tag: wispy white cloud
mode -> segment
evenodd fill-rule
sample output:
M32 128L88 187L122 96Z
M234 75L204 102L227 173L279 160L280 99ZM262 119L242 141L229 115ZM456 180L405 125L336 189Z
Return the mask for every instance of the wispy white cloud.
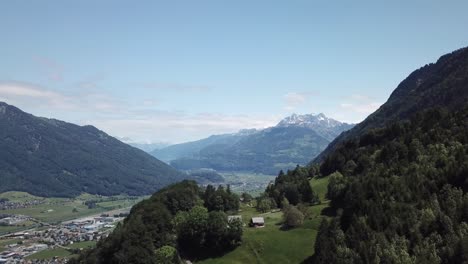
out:
M14 81L0 81L0 98L7 101L31 108L44 108L62 111L62 110L77 111L104 111L115 112L120 110L125 104L125 102L121 101L109 94L101 92L96 92L92 93L78 90L73 90L65 92L44 87L36 84Z
M28 83L11 81L6 82L4 81L0 81L0 97L15 102L23 102L27 104L37 104L46 105L51 107L62 108L68 108L72 102L71 98L60 93L55 91L49 90L40 86Z
M130 137L139 141L154 142L166 141L177 142L199 139L213 134L230 133L247 128L264 128L274 125L280 120L282 116L266 115L227 115L216 113L188 113L181 111L166 111L156 110L159 102L155 99L146 99L139 101L130 101L114 97L110 94L99 92L82 91L78 89L66 92L51 89L29 83L0 81L0 99L19 107L34 114L60 119L82 125L91 124L105 131L111 135L119 137Z
M276 116L265 116L227 115L207 113L191 114L176 112L151 112L144 117L136 118L131 117L111 119L92 119L85 122L99 125L98 127L118 137L129 137L151 142L164 141L170 141L174 143L199 139L214 134L219 134L236 132L241 129L250 128L266 128L274 125L279 121L280 117Z
M344 98L343 96L344 101L338 105L344 111L336 115L340 116L344 120L350 122L356 123L361 121L367 117L370 114L377 110L382 104L382 102L379 102L374 98L370 96L358 94L353 94Z
M340 104L340 107L344 108L344 109L353 111L357 113L364 114L370 114L376 110L380 107L381 103L374 102L371 102L367 103L344 103Z

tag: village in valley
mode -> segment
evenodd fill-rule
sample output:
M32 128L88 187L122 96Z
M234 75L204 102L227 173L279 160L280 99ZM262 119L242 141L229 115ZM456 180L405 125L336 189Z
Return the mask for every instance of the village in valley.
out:
M81 250L92 247L102 238L107 236L129 213L131 206L143 198L123 196L107 197L85 194L75 198L43 198L20 192L1 193L0 202L0 263L65 263L70 256L78 254Z
M43 260L34 260L34 254L45 250L56 249L62 249L68 251L73 254L79 253L82 249L93 245L103 237L106 237L125 216L128 215L128 210L123 210L113 215L101 214L100 216L88 217L65 222L55 225L44 226L36 229L18 232L2 236L0 239L0 243L5 244L0 255L0 263L43 263ZM55 262L60 263L62 260L56 258ZM48 261L55 260L53 257Z

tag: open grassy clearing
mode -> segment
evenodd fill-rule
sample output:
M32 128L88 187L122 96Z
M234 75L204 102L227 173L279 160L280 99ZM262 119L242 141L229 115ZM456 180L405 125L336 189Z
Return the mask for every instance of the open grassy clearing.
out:
M312 213L311 217L305 221L303 226L293 229L285 231L281 230L282 212L260 214L253 208L243 207L241 213L244 222L248 222L252 216L263 216L265 220L265 228L251 228L247 226L244 228L243 241L241 246L223 256L204 260L196 263L210 264L213 263L299 263L313 254L314 244L320 222L322 218L320 211L327 206L327 203L310 207Z
M328 184L329 182L329 177L325 177L323 178L314 178L310 180L310 183L312 187L313 191L317 193L321 201L325 201L327 200L325 196L326 196Z
M248 223L252 216L263 216L265 220L265 228L251 228L247 226L244 228L243 241L241 246L223 256L204 260L196 263L209 264L215 264L258 263L300 263L309 257L314 254L314 245L320 223L323 217L320 212L328 206L328 201L325 200L325 196L328 182L328 178L321 179L314 179L310 182L314 191L317 193L322 201L322 204L309 207L310 217L306 219L301 227L284 231L281 230L282 216L282 212L267 213L263 214L259 213L253 208L242 205L240 213L243 218L244 223Z

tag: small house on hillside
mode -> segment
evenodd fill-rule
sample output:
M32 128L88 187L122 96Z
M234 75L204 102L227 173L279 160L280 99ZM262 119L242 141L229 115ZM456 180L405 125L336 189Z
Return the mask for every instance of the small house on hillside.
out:
M250 226L253 227L264 227L265 225L264 218L262 217L252 217L251 221L250 222Z

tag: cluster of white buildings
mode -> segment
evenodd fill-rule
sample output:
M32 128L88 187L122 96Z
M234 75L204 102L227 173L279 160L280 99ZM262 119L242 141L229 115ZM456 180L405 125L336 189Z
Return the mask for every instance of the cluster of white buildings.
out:
M8 245L8 249L1 253L0 254L0 263L10 264L11 263L24 263L24 258L35 253L43 250L48 248L48 245L44 244L36 244L26 245L18 244L14 244Z
M7 245L6 250L0 253L0 264L21 263L62 263L60 259L56 259L45 261L26 261L25 258L30 255L49 248L61 247L67 250L69 245L77 242L90 241L97 241L108 235L111 230L115 227L116 222L124 219L120 217L91 217L83 219L69 222L54 226L50 226L44 230L38 230L27 232L20 232L3 237L3 239L18 239L22 242Z
M32 218L27 216L21 215L11 215L7 217L5 217L0 219L0 225L7 225L7 226L20 224L21 223L25 221L32 220L33 220Z

